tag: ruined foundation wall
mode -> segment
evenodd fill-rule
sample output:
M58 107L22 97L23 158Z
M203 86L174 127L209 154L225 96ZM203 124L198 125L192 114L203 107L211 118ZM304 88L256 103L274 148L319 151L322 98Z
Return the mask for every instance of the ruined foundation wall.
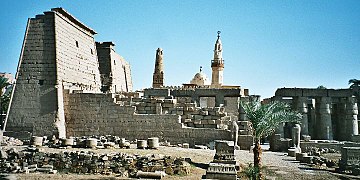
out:
M192 144L205 144L216 139L230 140L231 134L228 130L222 130L206 128L188 128L183 126L180 122L180 116L176 115L158 115L154 114L150 115L144 114L135 114L135 107L124 106L114 103L114 99L112 94L67 94L65 100L65 108L67 131L67 136L79 136L102 135L112 134L132 140L137 139L146 139L155 136L160 138L160 140L166 140L172 143L184 143L186 142Z
M7 123L6 131L14 131L19 132L26 131L33 132L34 135L52 135L56 130L53 125L57 112L57 92L55 87L56 81L55 45L54 18L54 13L49 13L46 15L39 15L35 18L30 19L28 23L20 59L19 62L19 68L17 74L17 78Z

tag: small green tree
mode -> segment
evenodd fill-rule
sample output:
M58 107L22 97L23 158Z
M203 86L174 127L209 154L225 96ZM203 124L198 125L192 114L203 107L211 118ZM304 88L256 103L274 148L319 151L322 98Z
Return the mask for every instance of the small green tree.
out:
M253 149L254 157L254 168L258 171L258 175L252 179L264 179L261 171L262 165L261 160L262 154L262 150L260 145L260 141L261 137L266 137L272 134L279 125L288 122L299 122L303 116L301 114L295 111L291 110L291 108L288 104L278 101L274 101L268 104L262 104L257 101L251 101L247 102L240 102L245 111L246 115L251 123L251 126L253 134L255 146Z
M5 94L5 88L7 88L10 84L8 82L8 78L2 77L1 75L0 80L0 121L1 131L3 128L3 118L2 114L7 111L8 106L9 104L10 98L9 94Z
M348 82L348 83L350 86L350 88L359 87L360 85L360 80L356 79L350 79Z
M8 82L8 78L6 78L2 76L0 78L0 97L1 95L2 97L5 92L4 91L6 87L10 85Z
M316 88L318 89L327 89L325 86L321 85Z

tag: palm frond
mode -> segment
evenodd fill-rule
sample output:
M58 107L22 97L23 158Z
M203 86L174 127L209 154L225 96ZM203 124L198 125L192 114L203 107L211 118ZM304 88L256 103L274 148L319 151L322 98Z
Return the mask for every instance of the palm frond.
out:
M262 105L258 102L248 102L242 102L241 104L249 120L252 124L254 138L258 138L269 135L281 124L287 122L299 122L302 116L301 114L295 111L291 110L291 108L288 104L281 102L275 101L268 104Z

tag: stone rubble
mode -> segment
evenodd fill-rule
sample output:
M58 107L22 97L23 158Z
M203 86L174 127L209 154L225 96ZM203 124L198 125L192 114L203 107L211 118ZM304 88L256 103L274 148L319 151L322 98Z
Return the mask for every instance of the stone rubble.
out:
M78 151L65 151L58 153L54 153L44 152L40 149L35 147L29 147L24 150L18 152L15 148L6 149L1 149L0 154L0 173L29 173L34 172L55 173L59 172L64 173L89 174L103 174L108 175L115 174L121 177L136 177L139 172L149 172L162 171L169 175L179 174L180 175L186 175L190 173L190 167L184 158L177 158L156 154L146 155L142 156L138 155L132 155L119 152L106 154L100 154L89 151L90 152Z
M301 162L304 163L311 164L319 166L324 166L330 168L332 168L338 166L338 163L333 160L323 157L322 155L326 153L340 153L334 149L328 148L306 147L303 153L296 153L296 160Z
M1 146L19 146L23 145L23 141L20 140L12 137L5 136L4 135L1 143Z

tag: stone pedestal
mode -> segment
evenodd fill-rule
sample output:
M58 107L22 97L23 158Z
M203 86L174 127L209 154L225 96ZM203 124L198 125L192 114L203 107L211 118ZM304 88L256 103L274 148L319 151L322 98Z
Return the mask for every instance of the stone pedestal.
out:
M360 168L360 147L343 147L341 151L341 158L339 162L339 168L342 170L350 169L355 167Z
M237 178L236 163L234 149L235 151L234 141L215 140L215 143L216 153L212 162L210 163L208 168L206 172L206 179L213 179L232 180L236 180Z
M230 164L216 163L210 163L208 168L206 172L206 179L213 179L230 180L237 180L237 173L235 165Z
M236 165L234 150L235 152L235 145L233 141L217 140L215 140L215 144L216 154L215 154L213 162L217 163L232 164Z

